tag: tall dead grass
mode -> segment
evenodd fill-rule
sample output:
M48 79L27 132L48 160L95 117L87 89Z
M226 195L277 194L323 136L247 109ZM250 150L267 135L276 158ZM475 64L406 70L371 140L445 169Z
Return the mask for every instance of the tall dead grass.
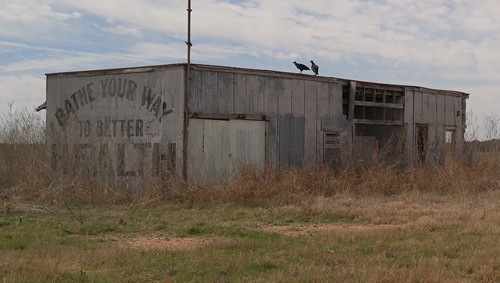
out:
M443 167L417 167L406 171L402 171L396 167L380 165L376 167L344 171L340 173L336 173L327 168L321 167L310 167L299 169L278 169L268 168L262 174L251 168L244 169L242 174L225 185L217 187L206 185L195 185L181 190L175 189L168 191L166 197L171 200L197 204L233 202L254 205L277 205L300 204L319 197L329 197L339 194L368 195L393 195L415 191L422 192L453 193L472 193L480 191L500 189L500 167L496 164L477 162L468 165L455 160L447 162Z
M0 117L0 187L4 191L9 188L16 187L38 187L46 181L45 176L44 163L45 123L38 115L25 109L16 111L12 110L12 104L10 104L11 111L7 114Z
M167 201L199 204L231 202L252 205L277 205L300 204L318 197L328 197L339 194L365 195L369 194L390 195L411 191L449 193L454 192L470 192L500 189L500 162L491 162L492 158L488 158L489 162L484 162L482 157L468 164L449 158L442 167L417 167L404 171L398 166L380 162L373 166L357 169L353 166L345 166L344 170L332 170L326 166L312 166L299 169L293 168L265 168L263 172L251 167L241 168L241 174L223 186L199 185L189 185L174 177L170 179L169 186L162 185L160 181L142 186L139 194L129 188L127 183L105 182L92 179L82 174L63 176L47 176L44 161L45 126L39 116L25 109L0 117L0 197L42 201L102 204L103 203L125 203Z

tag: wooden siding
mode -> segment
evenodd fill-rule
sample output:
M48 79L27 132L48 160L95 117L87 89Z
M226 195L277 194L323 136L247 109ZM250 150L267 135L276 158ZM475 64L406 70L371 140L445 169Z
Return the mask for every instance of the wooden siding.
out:
M182 169L182 129L184 90L184 69L180 66L169 68L160 68L143 72L122 72L114 71L98 73L81 73L55 74L47 76L47 147L46 152L49 163L54 165L53 169L57 171L80 170L88 171L97 177L112 176L124 179L131 183L132 189L137 189L138 179L161 178L161 173L171 173L180 174ZM71 157L72 152L77 152L78 158Z
M381 129L385 127L400 127L403 120L406 136L405 153L411 162L415 160L415 125L421 124L427 125L430 148L435 162L441 162L444 155L445 133L447 129L456 131L457 153L462 149L463 141L465 102L469 95L464 93L407 86L381 84L282 72L200 65L192 65L189 106L190 117L211 120L254 119L265 125L265 160L270 165L284 164L296 166L324 161L324 130L332 130L339 134L338 138L352 146L356 135L356 123L360 129ZM47 154L48 164L53 164L53 149L63 153L71 151L68 146L74 146L78 155L94 155L91 166L100 165L99 152L108 156L114 175L128 178L164 170L180 174L182 168L185 64L168 65L136 68L60 73L47 75ZM202 134L205 128L194 122L190 127L189 136L195 140L210 136ZM116 132L103 134L103 124L108 119ZM242 134L238 148L242 148L250 138ZM135 86L132 97L126 98L125 88ZM192 171L196 171L196 160L189 160ZM152 106L158 98L162 107ZM92 91L92 102L86 91ZM363 117L355 117L355 113L363 113ZM82 152L93 148L95 152ZM163 111L168 111L168 115L162 115ZM58 164L59 168L68 167Z
M311 164L323 160L323 134L321 126L321 119L346 119L342 114L342 84L338 82L329 83L304 79L294 79L248 74L222 72L201 70L193 70L192 98L190 105L190 112L256 115L266 116L266 161L273 166L283 163L283 154L298 151L297 156L287 157L285 163L297 165L304 163ZM303 122L303 128L300 132L297 125L285 127L283 123L287 123L282 119L290 117L301 118ZM293 144L291 151L289 142L282 139L298 139L299 144ZM297 159L300 154L300 163ZM287 121L300 121L287 119ZM348 125L340 123L345 127Z
M435 91L427 91L424 89L412 89L406 91L405 106L404 112L407 137L407 153L411 162L415 162L415 128L417 124L421 124L428 125L428 154L430 161L437 163L443 163L445 154L445 133L447 129L452 129L456 131L455 140L455 145L456 153L461 153L463 148L463 131L465 127L462 115L463 104L464 98L450 93L439 93Z

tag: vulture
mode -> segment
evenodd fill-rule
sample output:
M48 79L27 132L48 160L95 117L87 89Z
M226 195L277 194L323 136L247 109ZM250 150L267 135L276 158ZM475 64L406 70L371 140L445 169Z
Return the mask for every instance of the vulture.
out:
M315 64L313 60L309 61L311 62L311 70L315 73L313 74L318 75L319 71L319 66Z
M47 105L47 104L46 100L44 103L35 108L35 111L38 112L44 109L46 109Z
M297 68L298 69L300 70L300 73L302 73L302 71L306 70L310 70L306 65L299 63L298 63L295 61L293 62Z

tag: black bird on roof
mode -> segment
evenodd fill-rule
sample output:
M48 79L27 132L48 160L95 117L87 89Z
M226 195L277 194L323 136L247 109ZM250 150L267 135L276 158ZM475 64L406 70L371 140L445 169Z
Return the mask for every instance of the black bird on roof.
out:
M300 73L302 73L302 71L306 70L310 70L306 65L299 63L298 63L295 61L293 62L297 68L298 69L300 70Z
M319 71L319 66L315 64L313 60L309 61L311 62L311 70L316 74L314 75L318 75Z
M40 105L34 109L36 110L34 111L38 112L44 109L46 109L47 105L47 102L46 101Z

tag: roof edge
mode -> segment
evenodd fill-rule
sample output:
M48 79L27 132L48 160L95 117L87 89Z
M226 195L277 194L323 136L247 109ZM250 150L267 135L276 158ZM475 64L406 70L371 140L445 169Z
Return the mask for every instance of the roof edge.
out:
M334 77L320 76L280 71L226 66L202 64L195 64L191 63L191 68L195 70L203 70L223 72L235 72L245 74L265 75L285 78L309 80L325 82L340 82L346 84L350 82L355 82L364 85L372 85L401 88L403 90L418 90L428 92L445 92L459 96L469 98L469 93L459 91L424 87L420 86L397 84L366 81ZM125 67L116 68L75 71L48 73L44 74L47 76L62 75L88 76L92 76L114 74L120 74L144 72L152 71L158 69L176 67L187 68L187 63L174 63L170 64L163 64L147 66Z

